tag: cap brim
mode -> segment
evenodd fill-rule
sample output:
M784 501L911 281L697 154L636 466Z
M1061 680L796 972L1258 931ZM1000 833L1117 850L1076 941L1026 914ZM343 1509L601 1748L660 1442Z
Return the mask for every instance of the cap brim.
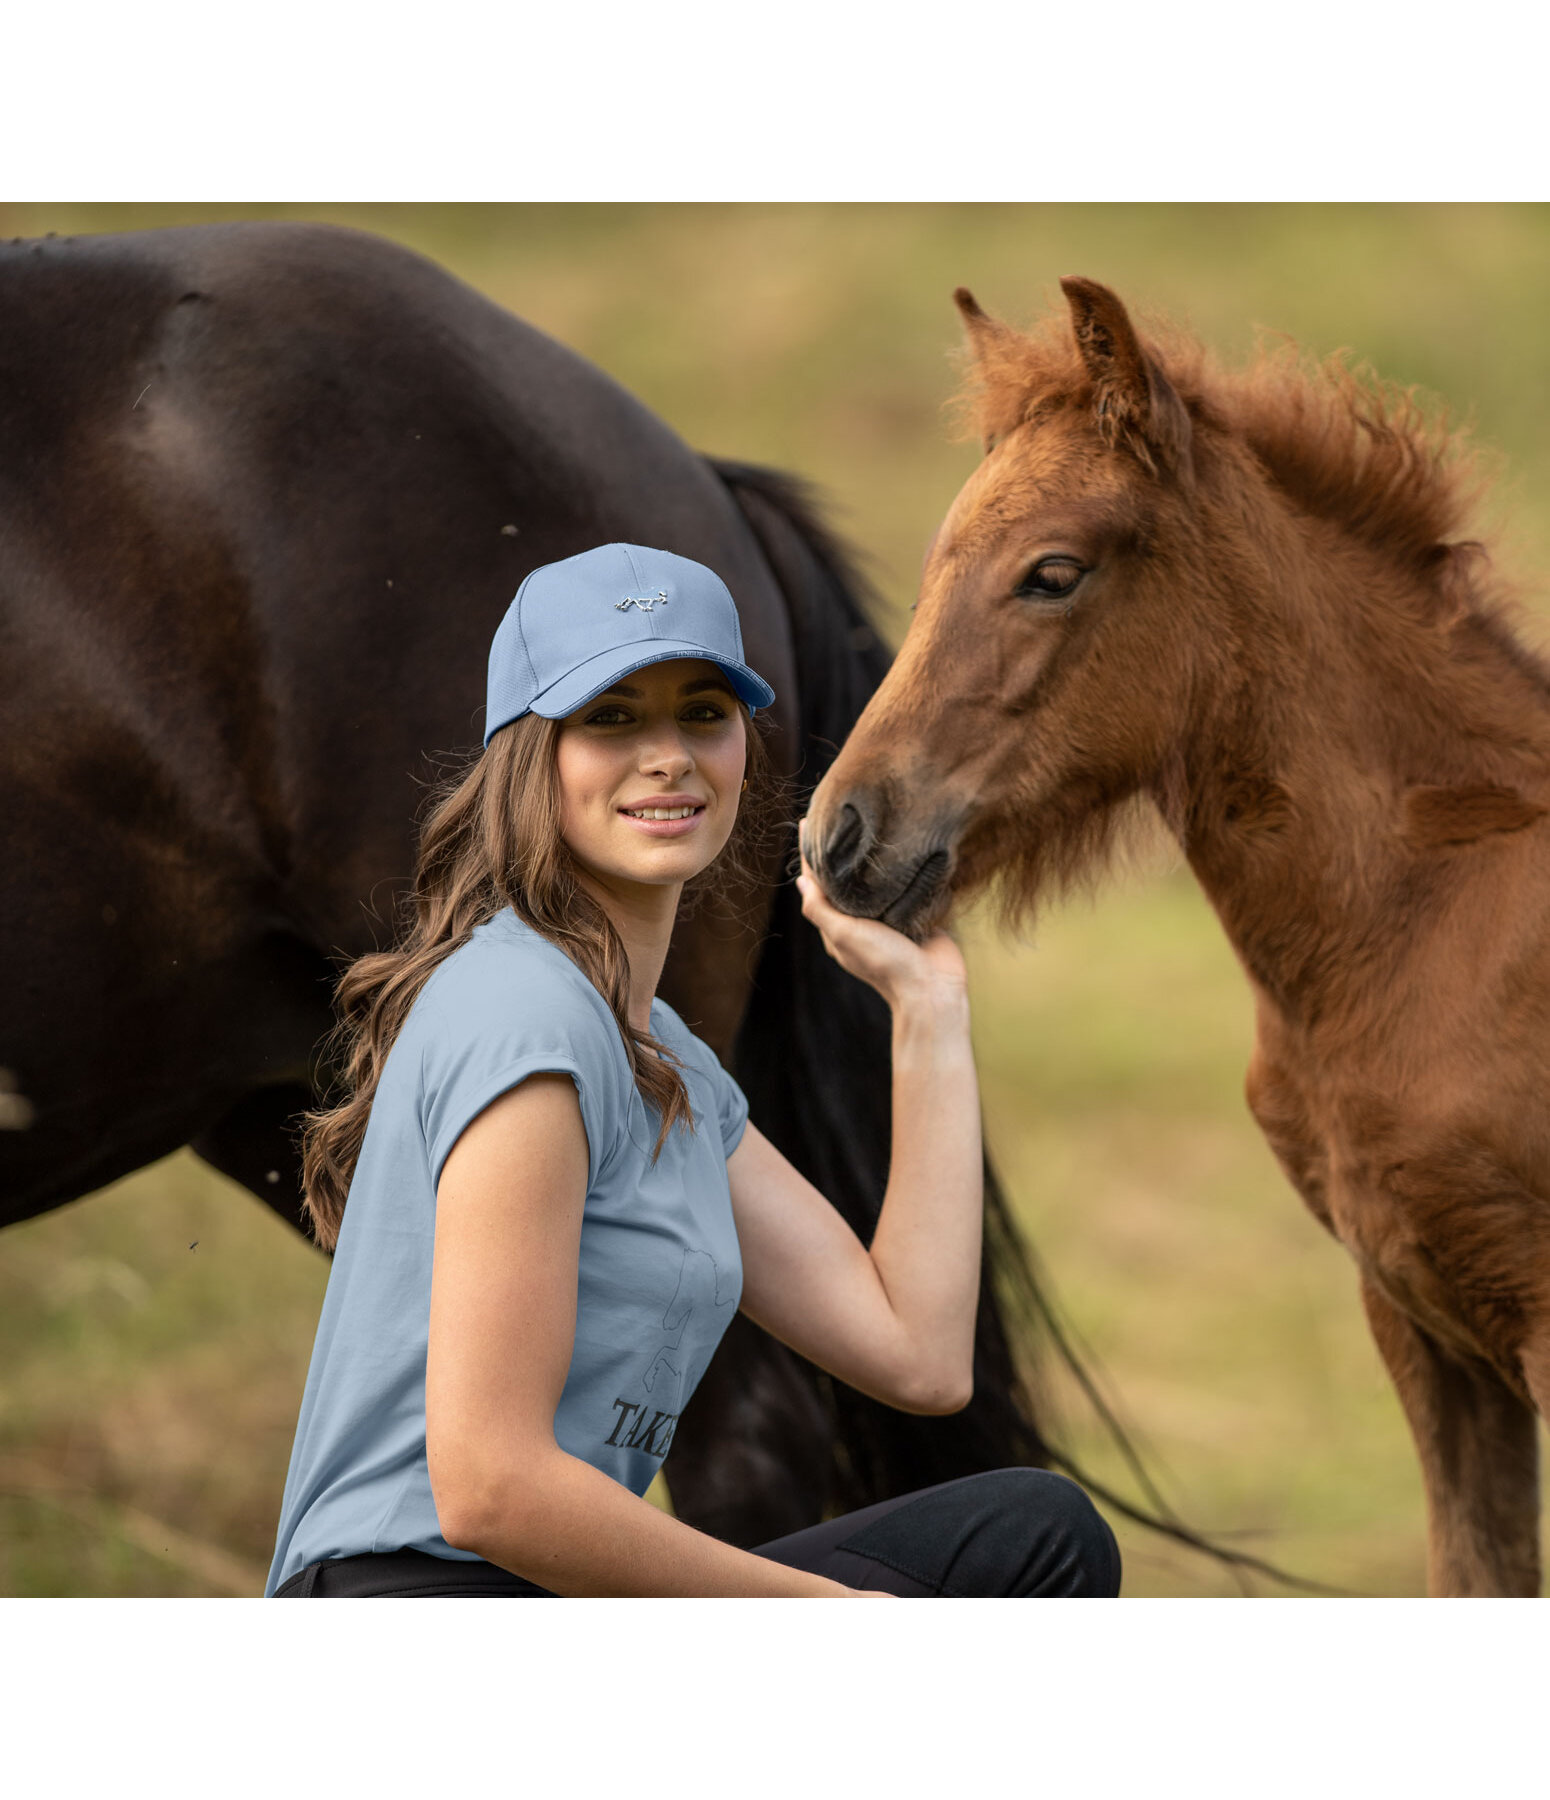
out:
M687 641L653 640L648 649L639 643L610 648L585 661L533 698L528 710L546 718L557 719L565 717L631 673L660 661L685 659L709 661L725 673L738 698L752 710L773 704L775 693L762 678L744 664Z

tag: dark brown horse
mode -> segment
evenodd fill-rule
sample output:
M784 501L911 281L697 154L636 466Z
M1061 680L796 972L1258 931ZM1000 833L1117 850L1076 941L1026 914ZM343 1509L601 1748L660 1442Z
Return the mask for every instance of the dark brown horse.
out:
M888 666L845 559L787 477L703 459L602 373L417 257L368 236L324 228L249 225L0 246L0 968L0 1224L63 1204L187 1143L294 1224L300 1223L294 1117L329 1081L316 1059L339 962L382 941L407 881L425 782L480 743L485 654L496 622L527 570L602 540L647 541L712 564L739 598L750 658L777 688L773 757L802 799ZM740 1321L684 1422L673 1458L673 1499L683 1517L744 1544L808 1524L823 1512L988 1466L1047 1459L1008 1345L1007 1310L1032 1294L1026 1262L993 1191L975 1402L960 1416L912 1419L838 1388ZM771 847L765 887L740 921L704 916L685 926L667 976L667 995L735 1068L761 1125L867 1233L881 1197L889 1134L886 1009L827 960L780 877L791 831Z
M830 894L847 909L921 931L998 876L1014 909L1096 870L1132 800L1151 801L1178 840L1242 962L1259 1007L1248 1102L1295 1187L1357 1261L1366 1312L1414 1432L1428 1498L1431 1590L1451 1594L1536 1594L1539 1581L1535 1413L1550 1413L1550 677L1504 624L1480 544L1459 538L1473 481L1455 440L1403 394L1280 354L1228 374L1176 336L1144 341L1111 291L1071 278L1063 311L1030 337L991 319L960 290L975 372L967 398L986 452L935 537L904 649L814 797L808 846Z

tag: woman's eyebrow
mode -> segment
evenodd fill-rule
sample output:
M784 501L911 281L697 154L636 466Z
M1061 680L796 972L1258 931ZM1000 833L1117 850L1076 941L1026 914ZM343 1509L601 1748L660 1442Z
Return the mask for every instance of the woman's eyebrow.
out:
M717 690L728 693L733 692L725 679L718 677L700 679L686 684L680 689L680 695L686 697L706 690Z

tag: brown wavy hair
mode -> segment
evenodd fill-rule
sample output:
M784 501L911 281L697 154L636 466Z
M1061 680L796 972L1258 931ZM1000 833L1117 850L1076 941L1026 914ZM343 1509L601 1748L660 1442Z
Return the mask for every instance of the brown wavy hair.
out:
M606 913L577 878L574 861L561 835L556 751L561 724L529 713L498 732L471 764L433 789L420 830L416 870L396 947L362 955L345 970L335 990L336 1025L323 1046L323 1066L337 1070L334 1101L302 1116L303 1199L318 1245L333 1250L381 1071L412 1006L436 967L469 939L475 928L509 906L522 920L566 953L595 986L614 1014L637 1088L661 1119L654 1154L659 1154L674 1125L694 1126L678 1058L649 1032L637 1032L629 1022L630 976L626 951ZM741 707L747 741L746 788L729 842L714 863L685 886L684 911L709 897L735 909L756 881L774 788L760 730Z

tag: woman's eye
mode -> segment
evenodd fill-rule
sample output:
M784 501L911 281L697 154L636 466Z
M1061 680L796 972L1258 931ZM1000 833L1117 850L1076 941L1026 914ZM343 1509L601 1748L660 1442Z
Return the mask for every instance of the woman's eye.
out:
M599 709L587 718L586 723L590 725L609 726L628 722L630 717L626 709L611 706Z
M1015 591L1019 597L1038 599L1061 599L1070 595L1087 572L1085 566L1070 557L1053 556L1042 558L1030 568Z
M724 709L715 703L706 702L697 705L685 713L685 718L691 722L716 722L725 719L727 715Z

